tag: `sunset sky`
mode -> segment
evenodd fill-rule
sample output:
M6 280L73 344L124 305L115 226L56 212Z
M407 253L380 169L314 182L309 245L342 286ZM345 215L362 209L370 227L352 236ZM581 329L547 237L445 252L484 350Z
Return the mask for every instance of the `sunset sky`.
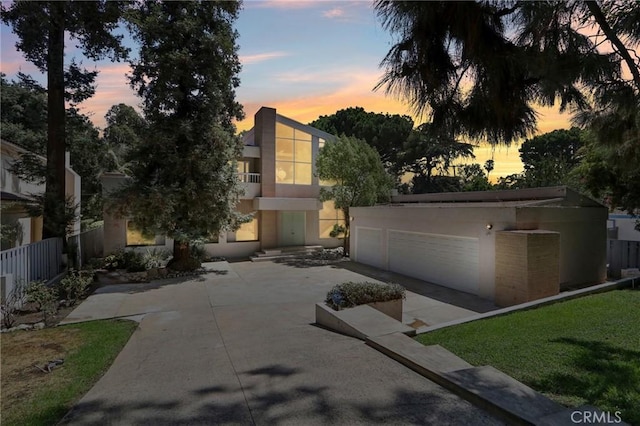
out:
M274 107L281 114L304 123L348 107L360 106L368 111L384 113L413 115L408 107L398 100L385 96L383 89L374 93L373 88L383 74L378 65L392 45L393 39L382 27L374 12L370 1L312 1L257 0L245 2L236 25L239 35L239 53L243 68L240 75L241 85L237 91L237 99L244 107L246 119L237 124L239 131L252 127L254 113L262 106ZM97 127L104 127L104 115L112 105L123 102L136 107L140 101L129 87L125 75L129 69L127 64L104 62L94 63L85 59L82 64L89 69L96 68L100 71L96 96L82 104L83 113L90 114ZM46 86L46 78L15 49L16 37L6 25L1 26L1 70L11 79L19 71L29 74ZM522 171L517 145L499 148L481 147L476 150L476 162L482 163L493 155L495 162L492 178ZM551 110L540 110L539 133L569 127L568 117ZM83 59L71 40L67 40L67 61ZM416 122L422 121L420 117L413 117Z

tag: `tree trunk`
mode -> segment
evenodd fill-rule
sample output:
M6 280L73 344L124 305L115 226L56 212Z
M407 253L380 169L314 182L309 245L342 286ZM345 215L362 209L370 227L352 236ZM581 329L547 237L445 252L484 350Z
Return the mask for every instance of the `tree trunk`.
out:
M348 206L347 208L343 210L344 217L345 223L345 233L343 241L343 257L348 257L349 255L350 241L350 219Z
M187 261L190 257L190 249L189 242L185 241L180 241L174 240L173 251L173 258L172 262L183 262Z
M64 221L65 197L65 111L64 88L64 48L65 2L50 1L49 5L50 9L50 20L49 24L47 62L48 96L48 132L46 178L43 220L43 238L58 237L65 238L66 227Z

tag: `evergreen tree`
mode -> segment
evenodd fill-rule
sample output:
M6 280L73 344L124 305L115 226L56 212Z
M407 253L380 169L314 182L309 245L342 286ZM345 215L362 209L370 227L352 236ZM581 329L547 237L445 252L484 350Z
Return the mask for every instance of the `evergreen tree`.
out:
M139 57L132 65L131 83L143 101L143 110L148 129L127 156L132 178L116 195L117 212L130 216L143 233L163 233L174 240L172 267L178 269L191 269L198 265L190 256L190 242L223 230L237 228L244 218L234 210L241 190L235 164L241 153L241 140L236 136L233 121L243 117L242 106L235 101L235 89L239 84L240 63L237 54L237 32L232 28L240 7L238 2L185 1L179 2L145 1L137 4L130 17L131 28L140 47Z
M115 61L127 54L120 44L121 36L115 36L111 33L116 27L127 2L99 0L89 2L67 1L46 1L36 2L15 0L9 7L1 6L2 21L12 26L14 33L20 37L16 47L24 53L25 57L47 75L48 104L46 166L46 186L44 199L43 238L56 237L65 237L65 125L66 121L65 106L65 99L76 102L91 95L93 91L86 86L95 79L95 72L85 72L73 63L65 73L64 62L65 33L77 42L82 49L85 56L95 60L110 55ZM80 84L72 88L67 92L69 97L65 98L65 77Z
M394 181L391 176L387 174L376 150L365 142L353 137L341 136L335 140L327 141L325 145L320 151L316 163L318 177L322 180L332 182L333 186L320 188L320 201L334 200L336 210L342 210L345 223L344 238L344 256L348 254L349 244L350 224L349 207L370 206L379 201L387 201Z

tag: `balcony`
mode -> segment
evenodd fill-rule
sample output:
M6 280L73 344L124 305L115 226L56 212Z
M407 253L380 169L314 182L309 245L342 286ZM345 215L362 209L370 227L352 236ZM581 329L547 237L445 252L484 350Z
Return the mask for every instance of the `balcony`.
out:
M238 173L238 178L245 190L243 195L239 198L244 199L252 199L261 195L261 177L260 173Z

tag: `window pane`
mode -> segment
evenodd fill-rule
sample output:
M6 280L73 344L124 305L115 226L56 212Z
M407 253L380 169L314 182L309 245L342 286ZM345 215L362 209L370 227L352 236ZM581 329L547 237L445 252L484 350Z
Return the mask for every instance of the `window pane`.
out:
M335 208L335 202L332 200L327 201L323 202L323 206L321 210L319 212L319 218L322 219L327 219L334 220L338 218L338 212Z
M284 138L293 139L294 137L294 129L290 127L280 123L276 123L276 138Z
M300 140L311 141L311 135L307 133L296 129L294 135L296 140Z
M307 141L301 141L295 140L295 161L298 162L311 163L312 159L311 147L311 143Z
M294 157L293 156L294 150L293 152L294 143L292 140L282 139L276 139L276 160L293 161Z
M258 241L258 220L255 216L252 221L247 223L242 224L236 232L236 236L235 241Z
M126 221L126 245L129 246L152 245L156 245L156 240L155 236L146 236L141 233L136 227L133 221Z
M283 183L294 184L294 163L290 162L284 162L276 161L276 183Z
M312 181L312 169L311 164L299 163L295 163L295 184L310 185Z
M330 233L333 229L335 222L336 221L330 220L320 220L319 223L319 237L322 238L331 238Z

